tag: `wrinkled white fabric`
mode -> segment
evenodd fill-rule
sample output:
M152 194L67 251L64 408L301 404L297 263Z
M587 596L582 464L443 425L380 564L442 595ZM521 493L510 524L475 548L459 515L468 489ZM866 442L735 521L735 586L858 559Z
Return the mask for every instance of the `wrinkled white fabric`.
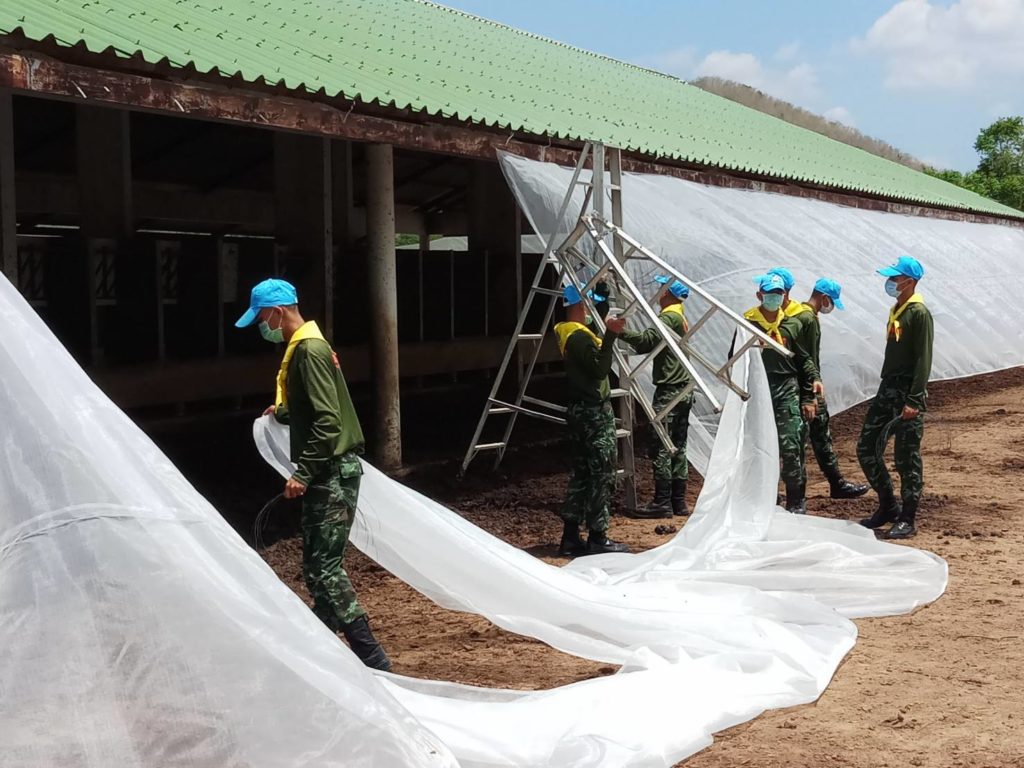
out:
M756 304L753 277L776 265L790 268L797 280L791 297L805 301L819 276L839 280L846 309L822 317L821 369L833 415L876 394L885 340L885 328L892 300L884 292L884 279L875 272L905 252L918 258L927 270L919 288L935 319L933 381L996 371L1024 364L1024 333L1015 311L1021 306L1019 276L1024 266L1024 228L954 221L857 209L785 195L701 185L666 176L626 173L622 181L623 229L732 309L742 311ZM517 200L537 234L560 243L575 225L583 198L583 187L578 187L564 220L554 221L571 179L572 169L499 152L500 164ZM717 422L703 397L695 399L687 456L704 475ZM725 362L733 327L720 318L710 321L694 338L694 347L714 360ZM630 276L654 293L650 266L633 261ZM708 306L694 296L685 304L689 318L696 319ZM721 400L724 388L716 384L713 391Z
M880 542L858 524L793 517L774 506L778 458L772 413L759 356L751 354L750 401L730 395L703 492L687 525L671 543L647 553L580 558L567 568L555 568L477 528L450 510L395 482L366 463L352 542L385 568L444 607L480 614L505 629L537 638L569 654L624 665L620 674L542 692L501 691L391 676L386 683L397 698L448 744L464 766L668 766L710 743L711 733L771 709L815 700L856 638L856 627L831 607L849 615L899 613L939 597L946 586L946 563L930 553ZM288 477L287 429L267 416L254 422L254 437L263 457ZM745 362L738 367L739 381L746 380Z
M191 486L156 446L96 387L7 280L0 275L0 545L0 760L3 768L108 768L352 766L454 766L457 762L439 739L421 726L311 612Z

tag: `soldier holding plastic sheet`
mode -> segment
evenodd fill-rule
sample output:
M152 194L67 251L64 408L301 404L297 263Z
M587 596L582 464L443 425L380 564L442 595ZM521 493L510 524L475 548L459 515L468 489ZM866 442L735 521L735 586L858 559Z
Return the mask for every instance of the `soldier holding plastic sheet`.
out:
M915 521L923 488L923 464L920 448L923 432L923 416L927 403L927 385L931 370L934 329L932 315L915 289L924 272L922 265L914 258L904 255L893 265L877 271L886 278L885 291L897 301L890 311L886 329L886 344L879 389L867 412L858 444L858 457L866 477L879 498L879 507L872 516L860 522L872 530L893 522L884 536L890 539L904 539L916 535ZM894 462L901 479L901 503L896 499L893 483L884 461L884 450L890 434L895 434Z
M815 458L822 472L829 481L831 499L850 499L862 496L870 489L867 484L854 484L843 477L834 447L829 425L830 420L820 366L820 315L830 314L833 309L844 309L840 296L842 288L837 281L822 277L815 284L809 299L803 303L792 301L782 307L788 317L803 318L802 333L806 335L802 345L809 350L816 371L814 389L816 404L816 415L808 421L808 433ZM787 278L780 273L789 271L777 268L771 272Z
M663 422L677 451L674 455L656 437L652 444L653 469L655 484L655 496L652 502L643 509L632 512L635 517L647 519L689 515L685 497L688 478L688 462L686 457L689 417L693 402L693 390L677 402ZM652 375L655 391L652 405L655 412L659 412L679 397L680 393L690 385L691 378L686 368L666 347L654 357ZM681 338L688 328L683 302L689 294L689 288L679 281L667 276L657 276L654 280L662 285L658 299L661 309L659 320ZM663 340L657 329L650 328L640 332L623 331L621 339L639 354L651 353Z
M287 344L277 379L275 404L266 410L280 422L290 424L290 453L297 470L286 482L283 496L302 499L303 576L314 602L313 611L332 631L343 633L353 651L368 667L388 671L390 660L373 635L342 562L356 511L362 469L359 459L365 441L337 357L314 321L305 321L299 312L296 288L284 280L268 279L253 287L249 308L235 324L239 329L257 323L262 337L269 342Z
M572 473L561 515L565 525L558 552L565 556L628 551L627 547L608 538L611 496L614 489L617 451L615 421L610 400L609 374L611 370L614 341L626 326L623 319L609 318L606 322L606 332L602 339L591 330L592 318L588 317L586 306L577 288L569 285L563 291L563 305L566 310L566 321L556 324L554 328L565 366L568 389L568 398L566 418ZM580 526L585 524L589 532L585 543L581 537Z
M744 317L779 343L793 352L793 357L787 357L770 348L763 349L762 356L771 395L778 436L782 480L786 489L786 507L791 513L806 514L805 492L806 488L805 448L807 430L806 420L812 419L816 413L814 386L817 376L804 328L806 321L796 317L787 317L782 308L785 292L783 279L775 274L767 274L754 278L758 285L757 297L759 304L744 313Z

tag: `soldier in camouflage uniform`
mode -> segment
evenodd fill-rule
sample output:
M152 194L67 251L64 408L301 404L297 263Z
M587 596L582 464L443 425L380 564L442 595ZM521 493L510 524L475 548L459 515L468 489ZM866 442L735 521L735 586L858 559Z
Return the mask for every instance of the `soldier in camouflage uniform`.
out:
M249 310L236 323L237 328L250 326L258 321L260 333L268 342L288 343L278 376L275 405L267 410L279 421L290 425L290 453L297 470L285 483L284 497L302 499L303 575L314 603L313 611L333 631L343 633L354 653L370 668L390 670L390 661L372 633L342 562L356 511L362 468L358 457L363 451L364 438L336 355L314 322L305 322L298 310L296 289L285 281L270 279L259 284L252 291Z
M611 369L614 341L624 327L624 320L611 318L606 321L606 332L602 340L589 327L592 322L579 291L572 285L564 290L563 305L566 309L566 321L554 326L564 361L568 386L567 423L572 470L565 503L561 512L564 528L559 550L563 556L629 551L627 547L608 538L611 497L614 489L617 451L614 416L612 411L608 378ZM579 532L581 524L588 528L588 539L584 543Z
M864 495L870 488L865 484L854 484L843 477L833 443L829 425L830 420L820 368L820 328L819 315L828 314L835 308L844 309L840 297L841 287L836 281L822 277L815 284L811 295L805 303L791 301L783 305L783 311L790 317L807 314L804 330L806 337L804 345L810 352L815 372L814 390L817 414L808 422L809 439L818 465L829 482L831 499L851 499Z
M665 348L654 357L652 375L655 391L652 405L655 412L660 412L673 402L677 402L665 419L664 424L677 451L672 454L656 436L652 442L651 451L655 484L655 498L646 508L632 512L634 516L640 518L668 518L690 514L685 499L688 476L688 462L686 456L689 417L693 402L693 394L689 372L669 349ZM688 328L683 303L690 291L683 283L668 276L656 276L655 281L661 284L659 321L681 338ZM662 341L662 336L656 329L650 328L640 332L624 331L620 338L640 354L651 353Z
M781 464L781 477L786 489L786 508L792 513L805 514L806 471L805 466L806 421L812 419L816 413L814 389L816 374L809 346L808 321L806 315L786 316L782 309L784 297L784 283L782 278L774 273L757 277L759 304L743 314L746 319L794 353L792 357L787 357L770 348L764 348L762 355L775 415Z
M879 274L887 278L885 290L896 302L889 314L885 352L879 389L867 412L858 444L858 457L866 477L879 498L879 507L872 516L860 522L872 530L893 522L884 536L891 539L904 539L916 535L915 521L923 488L923 464L920 449L923 432L923 416L927 403L927 384L931 370L934 329L932 316L915 288L925 272L920 263L910 256L901 256L895 265L879 270ZM890 434L895 434L894 460L901 480L901 503L896 500L894 486L884 461L885 445Z

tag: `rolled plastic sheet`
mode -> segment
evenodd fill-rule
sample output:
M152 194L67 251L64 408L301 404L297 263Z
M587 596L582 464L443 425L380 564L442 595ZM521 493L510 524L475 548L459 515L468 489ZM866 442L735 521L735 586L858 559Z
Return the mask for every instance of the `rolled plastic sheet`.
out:
M443 742L421 725L277 577L158 449L90 380L9 282L0 276L0 516L0 764L5 768L192 768L326 766L408 766L446 768L458 764Z
M827 276L840 282L845 310L822 317L821 367L831 413L838 413L876 394L891 300L884 292L884 279L875 272L905 253L920 259L926 270L919 288L935 319L935 341L932 380L943 380L996 371L1024 364L1024 331L1017 317L1022 305L1019 276L1024 269L1024 228L866 210L786 195L703 185L667 176L625 173L622 180L623 229L729 307L740 312L756 304L754 278L774 266L789 267L797 279L792 298L806 300L816 279ZM560 243L575 226L585 189L578 186L564 219L554 221L572 177L572 169L499 152L501 167L517 200L537 234ZM687 453L695 467L704 475L717 422L704 398L696 398ZM724 363L734 327L718 316L693 337L694 348L713 359ZM633 260L630 275L654 292L652 267ZM709 307L693 296L685 304L688 317L697 318ZM721 400L725 388L708 375L704 377Z

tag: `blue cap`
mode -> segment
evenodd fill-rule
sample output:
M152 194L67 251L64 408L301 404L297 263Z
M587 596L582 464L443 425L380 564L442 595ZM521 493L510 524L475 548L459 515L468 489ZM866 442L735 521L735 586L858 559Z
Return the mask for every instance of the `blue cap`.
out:
M563 288L563 306L567 307L575 305L582 301L581 294L576 286L571 284ZM587 295L592 301L597 302L606 301L608 297L601 296L596 294L592 290L588 290Z
M924 275L924 269L918 260L908 255L901 255L894 265L877 270L878 274L887 277L905 276L919 281Z
M252 289L249 308L234 325L239 328L249 327L255 322L261 309L271 307L292 306L298 303L296 288L286 281L272 278L261 282Z
M841 286L837 281L827 278L820 278L815 282L813 290L830 298L837 309L842 310L845 308L840 298L841 290Z
M795 280L791 271L783 267L774 267L768 271L767 274L772 275L777 275L782 278L785 291L790 291L795 284Z
M687 298L690 292L688 287L680 281L675 279L670 276L659 275L654 278L654 281L662 285L668 285L668 289L671 294L677 298L682 299Z
M763 293L778 291L785 291L785 284L783 278L777 274L771 273L758 276L753 279L758 285L758 290Z

